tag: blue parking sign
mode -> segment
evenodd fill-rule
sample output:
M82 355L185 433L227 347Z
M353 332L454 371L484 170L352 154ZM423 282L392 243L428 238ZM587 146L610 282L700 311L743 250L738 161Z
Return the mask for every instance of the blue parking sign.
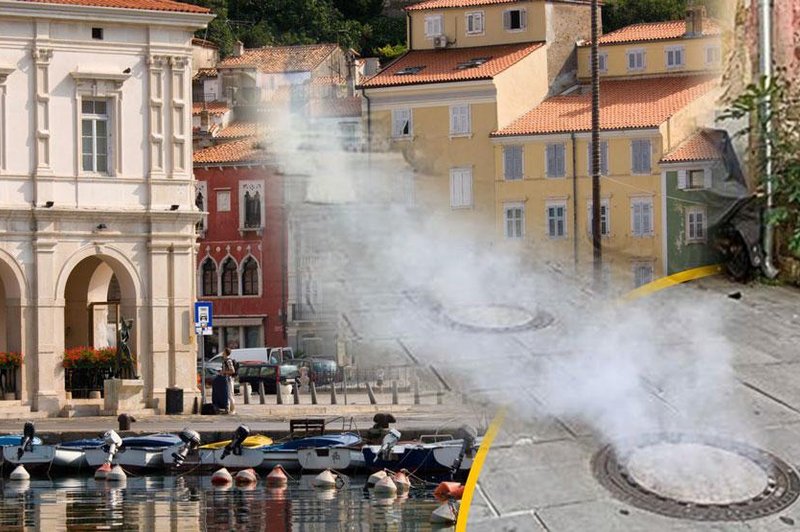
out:
M208 334L205 330L210 330L213 326L213 321L212 302L205 302L199 301L195 303L195 327L198 331L198 334Z

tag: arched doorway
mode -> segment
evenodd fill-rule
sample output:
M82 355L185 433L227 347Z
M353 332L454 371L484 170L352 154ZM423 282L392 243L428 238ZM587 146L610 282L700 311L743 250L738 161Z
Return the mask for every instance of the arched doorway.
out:
M67 279L64 290L64 350L80 347L116 349L119 339L119 327L122 320L133 320L133 329L127 344L133 354L138 354L139 343L136 331L141 325L138 321L136 286L127 271L116 259L100 255L94 255L82 259L72 268ZM88 396L89 392L102 390L102 380L111 374L96 372L89 376L66 370L65 375L65 386L72 394L73 398Z
M20 274L0 257L0 353L21 353L25 356L24 349L23 311L24 299L23 282L20 278ZM15 398L23 398L23 369L18 370L0 369L0 398L5 394L15 394Z

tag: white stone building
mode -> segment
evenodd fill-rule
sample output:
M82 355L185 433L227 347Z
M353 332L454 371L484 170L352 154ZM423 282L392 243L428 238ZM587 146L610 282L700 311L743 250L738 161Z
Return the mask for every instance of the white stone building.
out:
M32 410L56 414L67 406L62 358L66 347L114 345L117 303L120 317L134 320L130 344L138 359L138 373L144 382L143 407L163 411L166 387L184 388L184 408L188 410L197 391L192 307L195 291L195 222L200 219L195 207L192 169L191 78L192 36L213 18L205 8L164 0L0 0L0 351L20 351L25 356L17 388L18 399Z

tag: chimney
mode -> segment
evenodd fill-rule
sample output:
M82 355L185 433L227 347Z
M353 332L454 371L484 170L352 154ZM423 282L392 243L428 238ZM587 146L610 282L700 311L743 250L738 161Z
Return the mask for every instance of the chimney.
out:
M696 36L701 36L703 33L703 24L706 14L705 7L701 5L689 5L686 9L686 27L685 36L689 37Z
M207 109L203 108L200 113L200 132L206 135L209 131L209 113Z
M237 40L234 46L234 49L233 54L235 57L239 57L243 55L244 51L244 46L243 42Z

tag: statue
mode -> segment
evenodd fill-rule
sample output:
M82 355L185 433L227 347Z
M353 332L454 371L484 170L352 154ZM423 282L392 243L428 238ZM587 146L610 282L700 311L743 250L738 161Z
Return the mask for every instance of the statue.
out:
M130 331L133 326L133 320L126 320L122 318L119 329L119 344L117 348L116 373L116 377L122 379L138 379L136 372L136 366L134 358L128 345L130 337Z

